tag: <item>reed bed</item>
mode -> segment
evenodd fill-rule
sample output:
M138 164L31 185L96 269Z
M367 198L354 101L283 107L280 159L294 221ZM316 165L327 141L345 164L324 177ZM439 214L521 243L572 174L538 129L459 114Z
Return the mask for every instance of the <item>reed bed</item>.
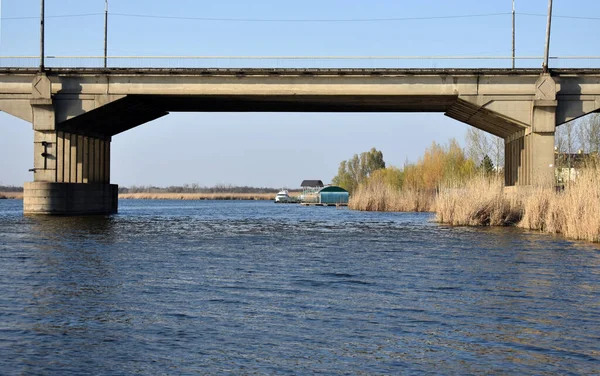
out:
M442 223L465 226L504 226L517 224L522 216L522 204L520 196L505 194L501 178L495 177L476 176L463 185L451 184L440 189L435 201L436 213L436 221Z
M274 200L275 194L273 193L122 193L118 195L120 199L134 199L167 200ZM289 196L293 196L292 191Z
M22 199L23 197L23 192L0 192L0 199Z
M561 235L568 239L600 242L600 181L600 169L582 170L576 180L563 189L537 187L517 193L507 193L503 188L501 180L480 178L474 179L461 188L442 188L436 199L436 221L454 225L479 226L493 225L497 226L514 225L526 229Z
M425 191L407 190L401 190L388 184L381 180L371 181L367 184L360 185L358 189L354 192L349 201L349 208L353 210L366 211L376 211L417 212L424 212L433 211L434 193Z
M550 233L560 234L570 239L594 242L600 242L600 169L582 170L575 182L571 182L564 190L540 189L536 190L534 194L528 195L524 202L524 218L518 225L523 228Z

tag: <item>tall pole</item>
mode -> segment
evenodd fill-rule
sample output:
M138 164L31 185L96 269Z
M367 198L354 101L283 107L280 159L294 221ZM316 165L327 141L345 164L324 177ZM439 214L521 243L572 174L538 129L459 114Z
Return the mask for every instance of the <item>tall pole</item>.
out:
M104 68L108 67L107 66L107 37L108 17L108 0L105 0L105 4L104 25Z
M550 33L551 29L552 7L552 0L549 0L548 9L548 17L547 22L546 39L545 50L543 66L543 72L546 73L549 71L549 65L548 67L549 57Z
M512 3L512 69L515 69L515 0L513 0Z
M2 0L0 0L0 53L1 51L1 34L2 30L1 28L2 12Z
M45 8L44 4L44 0L41 0L41 7L40 28L40 63L39 70L40 72L44 72L45 68L44 67L44 22L45 16L44 12Z

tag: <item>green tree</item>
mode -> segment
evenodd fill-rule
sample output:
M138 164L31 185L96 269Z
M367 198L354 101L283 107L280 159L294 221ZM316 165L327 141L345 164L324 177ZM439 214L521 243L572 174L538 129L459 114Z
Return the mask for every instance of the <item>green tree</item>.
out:
M338 169L338 173L332 180L332 184L339 186L351 192L355 188L352 177L348 169L348 161L342 161Z
M385 168L376 170L371 174L367 180L367 185L373 181L380 181L389 186L396 189L401 189L403 185L404 174L403 171L398 168L393 166L390 166Z
M370 151L361 153L360 155L356 154L350 159L346 161L342 161L338 169L338 174L332 179L332 183L341 187L347 190L351 193L366 179L375 171L385 168L385 162L383 158L383 153L375 148L372 148Z
M480 168L483 173L487 175L491 175L493 173L494 169L494 165L490 157L486 154L483 158L483 159L480 165Z

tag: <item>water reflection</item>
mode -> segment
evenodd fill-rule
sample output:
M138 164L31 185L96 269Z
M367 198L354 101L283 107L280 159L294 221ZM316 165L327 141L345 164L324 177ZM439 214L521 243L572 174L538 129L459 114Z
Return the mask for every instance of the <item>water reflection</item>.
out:
M104 242L102 244L109 244L114 239L115 223L115 218L110 216L75 216L71 217L65 216L33 216L27 217L32 231L49 241L60 242L65 240L78 242L93 238L96 241Z

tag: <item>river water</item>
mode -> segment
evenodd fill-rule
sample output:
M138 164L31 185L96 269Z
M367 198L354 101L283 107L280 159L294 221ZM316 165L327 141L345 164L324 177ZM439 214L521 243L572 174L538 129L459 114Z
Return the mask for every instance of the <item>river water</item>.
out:
M22 216L22 201L0 199L0 375L261 374L411 374L532 374L598 374L600 370L600 247L509 228L453 228L432 223L432 214L366 213L340 209L246 201L121 201L118 215L107 217L47 218Z

